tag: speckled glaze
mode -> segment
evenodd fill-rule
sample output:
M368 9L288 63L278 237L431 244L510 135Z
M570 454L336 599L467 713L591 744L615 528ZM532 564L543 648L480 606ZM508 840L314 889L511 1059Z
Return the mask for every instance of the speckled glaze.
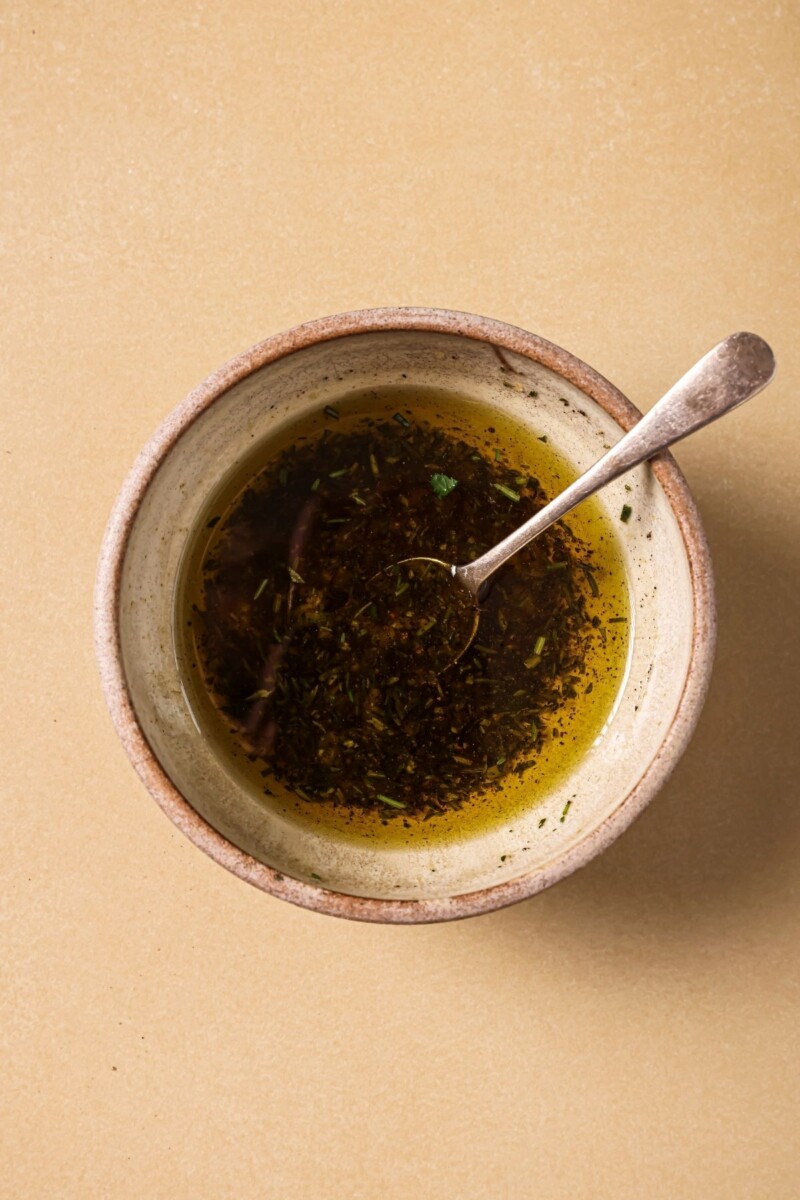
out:
M622 432L632 426L641 414L617 389L574 356L537 336L493 320L449 311L410 308L370 310L324 318L270 338L228 362L193 391L169 416L139 456L115 504L102 546L95 595L95 635L102 685L116 729L140 778L171 820L207 854L245 880L278 897L310 909L352 919L393 923L422 923L461 918L500 908L535 894L573 872L607 847L649 803L671 772L691 737L706 693L713 656L715 625L712 573L706 541L693 499L671 455L663 455L648 468L641 468L641 505L650 505L675 526L672 552L687 580L684 590L676 594L669 620L675 636L686 647L679 676L668 681L671 699L665 701L655 744L642 744L638 734L630 739L630 755L639 754L634 778L621 788L609 777L605 806L594 824L560 832L553 853L542 855L530 870L519 855L500 882L473 888L455 885L451 894L428 894L421 885L392 884L419 897L395 899L379 888L374 896L319 886L240 849L235 831L204 818L173 779L180 774L173 764L168 774L165 752L156 753L158 713L142 700L155 674L137 681L137 643L121 614L131 604L125 570L147 558L135 540L145 523L142 512L157 476L181 441L223 397L230 401L232 390L271 364L287 365L286 359L324 343L401 331L421 335L420 346L448 346L448 340L425 335L447 335L471 351L481 344L481 372L493 361L500 384L508 388L524 377L528 366L588 399L587 407L611 418ZM372 885L366 878L351 889L368 892ZM616 753L626 755L626 743L621 740ZM459 358L435 349L437 358ZM164 580L162 591L172 587L174 580ZM458 878L470 878L462 864ZM213 824L226 828L226 837Z

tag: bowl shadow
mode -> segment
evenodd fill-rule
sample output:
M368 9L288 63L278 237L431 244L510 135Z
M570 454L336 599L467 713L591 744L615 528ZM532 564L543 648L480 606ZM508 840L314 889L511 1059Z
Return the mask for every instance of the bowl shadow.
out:
M693 741L665 787L635 824L603 855L547 893L503 913L504 923L518 931L521 923L530 924L542 906L552 914L576 913L597 933L597 919L669 928L673 933L680 922L695 922L751 904L757 895L762 915L769 896L780 896L800 887L800 578L800 544L765 513L745 529L736 528L736 507L721 495L700 498L715 569L719 620L717 656L708 697Z

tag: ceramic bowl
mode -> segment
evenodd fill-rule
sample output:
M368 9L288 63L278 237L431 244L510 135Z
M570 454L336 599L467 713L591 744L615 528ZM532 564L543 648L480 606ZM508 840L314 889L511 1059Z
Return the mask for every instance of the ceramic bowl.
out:
M403 923L439 921L483 913L531 896L565 877L607 847L648 804L673 769L691 736L705 696L712 662L715 626L712 574L706 541L693 499L672 457L666 454L603 491L600 501L618 528L634 613L627 670L612 720L587 754L545 799L508 824L449 845L384 848L345 841L293 824L244 789L200 733L186 699L174 647L174 597L179 568L190 532L220 482L254 446L311 407L320 407L357 388L400 382L453 390L494 406L547 437L577 472L583 471L641 415L616 388L574 356L537 336L489 319L448 311L398 307L338 315L269 338L217 370L172 412L136 461L114 508L102 547L96 591L96 642L103 688L118 733L140 778L173 822L206 853L240 877L273 895L317 911L362 920ZM635 515L623 526L617 518L627 502ZM560 819L570 799L569 820Z

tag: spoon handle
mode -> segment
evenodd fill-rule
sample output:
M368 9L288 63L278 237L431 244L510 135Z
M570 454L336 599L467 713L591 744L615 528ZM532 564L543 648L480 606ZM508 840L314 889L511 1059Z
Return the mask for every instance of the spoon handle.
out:
M722 416L753 396L768 384L775 372L774 354L766 342L755 334L740 332L731 335L711 350L690 369L621 440L571 485L510 535L473 562L457 568L457 575L473 594L477 595L482 584L509 558L581 502L606 485L671 445Z

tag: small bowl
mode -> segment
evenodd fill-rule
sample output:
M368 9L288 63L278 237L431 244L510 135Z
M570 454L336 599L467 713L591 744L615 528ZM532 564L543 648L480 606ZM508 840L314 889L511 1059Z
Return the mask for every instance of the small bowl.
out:
M642 415L616 388L577 358L538 336L490 319L445 310L393 308L349 313L314 321L263 341L214 372L173 411L140 454L115 504L102 546L95 596L96 644L103 689L118 734L142 781L172 821L201 849L238 876L277 897L317 911L355 919L391 923L420 923L475 916L530 897L584 865L609 845L649 803L677 763L697 722L709 681L715 636L713 581L707 544L693 498L669 453L601 492L600 502L618 529L634 613L628 667L612 720L589 752L547 797L508 824L449 845L383 848L346 841L292 824L241 788L200 732L185 697L174 648L174 598L180 563L191 531L219 483L252 448L309 409L320 407L357 388L401 382L457 391L485 402L542 432L579 473ZM618 519L626 502L634 514L624 526Z

